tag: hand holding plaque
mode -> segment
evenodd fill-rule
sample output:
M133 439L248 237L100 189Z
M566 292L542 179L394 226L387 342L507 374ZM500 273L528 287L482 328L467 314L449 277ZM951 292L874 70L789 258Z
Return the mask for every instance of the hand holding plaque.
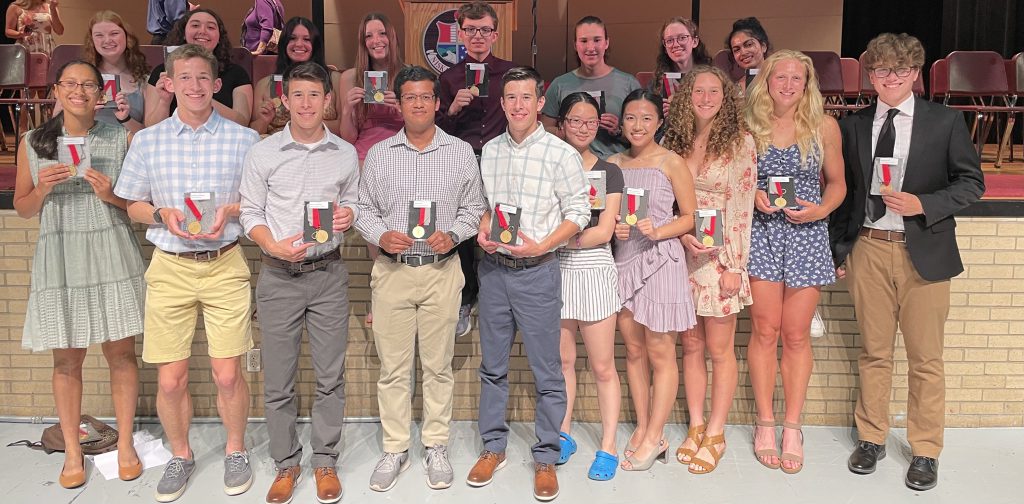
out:
M770 206L774 208L800 208L796 200L795 187L792 177L783 176L777 177L768 177L768 197Z
M365 92L363 102L370 104L383 104L388 84L388 75L387 71L364 71L364 87Z
M647 216L647 202L646 191L641 188L629 188L627 187L624 192L624 196L620 206L620 222L632 227Z
M79 137L63 136L58 143L58 162L67 165L72 177L82 177L85 169L92 165L88 147L88 139L85 137Z
M408 230L408 235L415 240L424 240L433 235L436 229L435 218L436 220L436 208L433 202L428 200L415 200L410 203L409 209Z
M681 82L683 74L679 72L665 72L663 75L663 94L665 99L670 99L678 88Z
M103 80L102 85L102 92L100 102L103 104L104 108L117 108L116 100L121 90L120 83L120 76L117 74L111 74L105 73L101 75Z
M334 236L333 225L334 203L327 201L307 201L304 206L305 210L303 233L303 242L321 244L329 242Z
M489 240L504 245L518 245L518 234L521 216L521 208L513 205L499 203L495 206L491 220L491 227Z
M489 79L486 63L466 63L466 87L474 97L488 97Z
M602 210L606 208L607 185L606 172L602 170L593 170L584 172L589 183L588 194L592 200L591 207L594 210Z
M269 83L271 100L275 108L281 108L283 104L284 89L283 88L283 74L273 74Z
M192 236L210 233L213 229L216 221L216 201L214 192L189 192L184 194L184 201L186 209L185 214L185 231Z
M698 209L695 215L695 226L697 238L704 247L720 247L724 245L724 237L723 233L724 223L724 219L722 211L717 209Z
M870 195L886 195L901 191L904 169L904 164L899 158L891 157L880 157L874 159L873 174L870 191Z

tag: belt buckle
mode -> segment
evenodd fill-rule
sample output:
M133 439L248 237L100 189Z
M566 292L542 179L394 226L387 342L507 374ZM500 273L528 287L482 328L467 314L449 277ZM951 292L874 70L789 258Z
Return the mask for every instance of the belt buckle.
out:
M416 255L403 256L405 264L414 267L418 267L424 265L424 256Z
M898 239L894 237L894 233L900 233L891 230L887 230L887 238L890 242L899 243L904 243L906 242L905 238L905 234L902 238L898 238Z
M216 258L217 256L212 254L218 253L220 251L211 251L207 250L209 251L204 251L195 253L194 260L201 262L208 262Z

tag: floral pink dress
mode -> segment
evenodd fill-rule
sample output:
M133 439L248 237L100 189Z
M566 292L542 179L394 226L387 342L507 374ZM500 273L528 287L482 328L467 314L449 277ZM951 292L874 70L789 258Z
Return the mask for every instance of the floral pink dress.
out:
M736 314L744 307L752 304L747 265L750 247L751 226L757 178L756 171L757 164L755 143L750 135L746 134L741 145L732 156L724 156L701 167L694 181L698 209L721 209L725 220L724 237L725 245L716 253L696 255L687 253L686 257L689 273L689 279L697 315L707 317L720 317ZM722 273L728 271L738 273L742 279L739 294L733 296L722 296L719 283Z
M29 52L36 52L43 53L49 56L56 44L52 31L52 17L48 1L31 10L25 10L16 6L12 7L18 10L17 30L23 32L26 26L32 27L30 33L20 38L15 42L26 47Z

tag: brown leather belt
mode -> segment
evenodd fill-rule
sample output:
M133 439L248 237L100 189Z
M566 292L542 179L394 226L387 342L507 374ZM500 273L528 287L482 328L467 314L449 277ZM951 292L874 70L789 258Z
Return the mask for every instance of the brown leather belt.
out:
M264 254L261 255L261 261L264 265L275 268L284 270L293 276L297 276L326 268L330 263L341 260L340 248L332 251L315 258L299 262L289 262Z
M203 251L189 252L173 253L176 257L194 260L200 262L207 262L215 260L228 251L238 245L237 240L217 250Z
M874 239L898 243L906 243L905 233L896 231L882 230L870 228L862 228L860 231L859 236L869 237L869 238Z
M524 269L540 265L549 261L553 260L555 256L554 252L549 252L540 256L521 258L511 257L497 252L492 254L486 255L498 264L511 269Z

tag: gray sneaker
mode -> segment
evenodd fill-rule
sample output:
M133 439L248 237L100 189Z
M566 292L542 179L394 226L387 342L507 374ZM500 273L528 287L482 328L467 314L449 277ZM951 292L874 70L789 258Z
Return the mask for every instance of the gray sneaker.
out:
M235 451L225 457L224 462L225 467L224 478L224 490L226 494L231 496L238 495L247 491L250 487L253 481L253 477L248 458L247 452L243 451Z
M384 492L393 488L396 483L399 474L409 467L409 462L408 451L398 453L394 453L384 452L380 460L376 466L371 476L369 485L372 490L380 492Z
M179 498L185 490L188 479L194 471L195 467L195 460L187 460L181 457L173 457L166 466L163 474L158 484L155 496L156 501L161 502L171 502Z
M456 338L462 337L470 333L472 329L471 311L472 305L466 304L460 306L459 317L455 331Z
M427 474L427 482L429 487L433 489L445 489L451 487L453 480L453 470L450 464L447 451L447 446L437 444L426 449L426 455L423 461Z

